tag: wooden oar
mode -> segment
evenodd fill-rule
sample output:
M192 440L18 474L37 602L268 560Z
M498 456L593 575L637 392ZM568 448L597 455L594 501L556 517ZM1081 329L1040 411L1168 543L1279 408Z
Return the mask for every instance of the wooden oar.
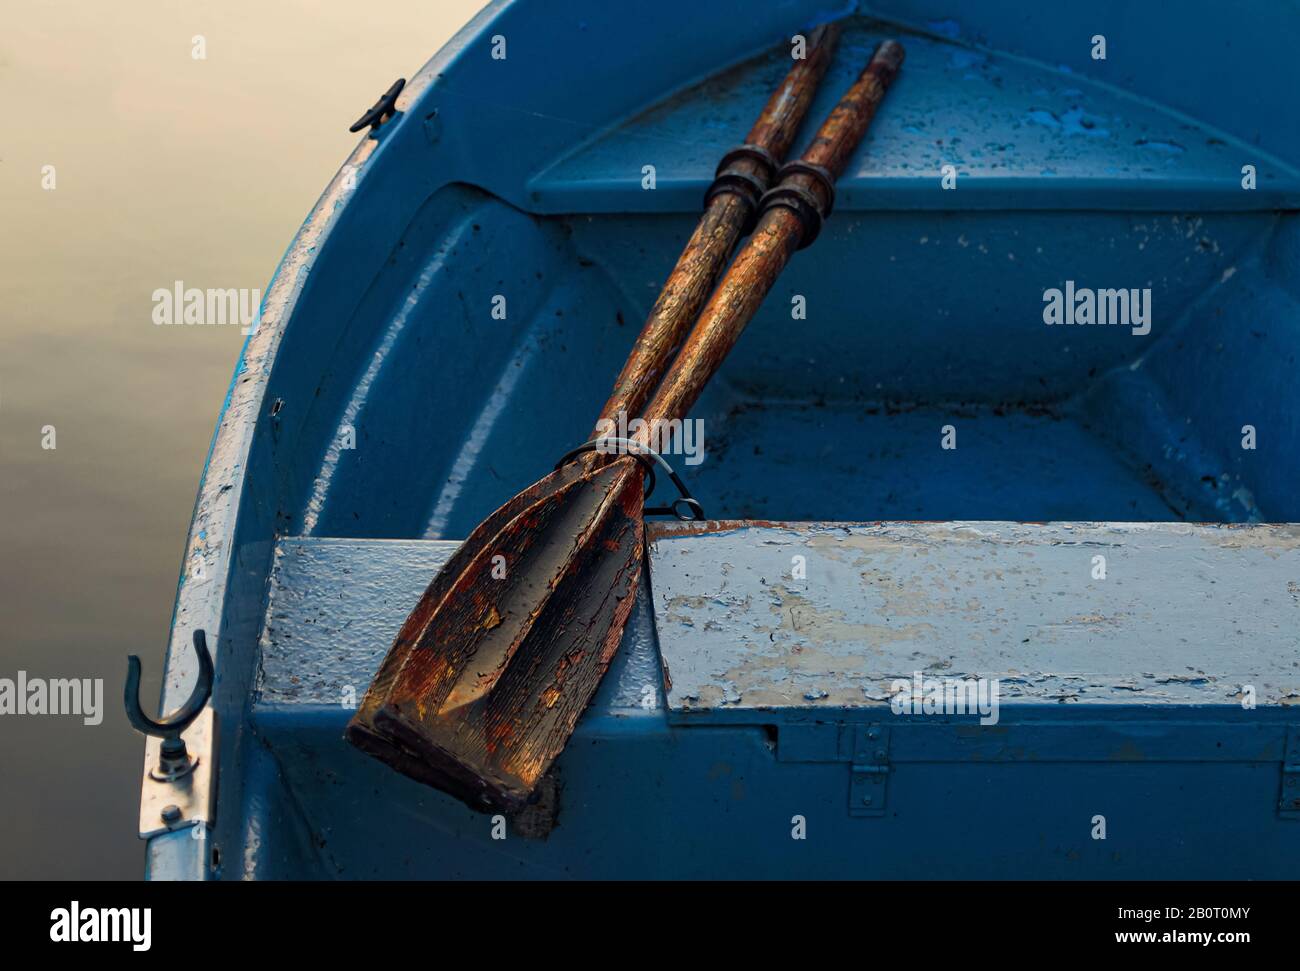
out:
M408 657L380 691L364 721L360 712L348 729L351 740L404 772L447 791L478 808L510 810L522 807L565 744L618 647L639 581L643 543L643 473L637 459L625 456L595 467L573 462L552 475L564 478L559 487L524 490L516 513L452 576L431 585L446 591L424 598L398 637ZM896 42L885 42L818 132L802 160L785 167L781 185L767 193L758 227L705 307L690 336L644 414L638 442L648 445L655 423L684 416L732 346L795 249L812 241L833 203L833 184L862 137L904 54ZM504 557L505 575L492 568Z
M662 290L600 416L615 422L621 412L632 418L641 414L671 357L697 317L740 237L754 228L761 196L770 186L834 54L841 30L837 24L826 24L810 32L805 58L797 62L768 102L743 145L726 154L717 167L717 177L706 195L706 210ZM600 436L603 425L598 420L592 439Z
M620 412L633 417L641 412L740 239L755 224L761 195L769 187L798 130L834 54L840 34L839 24L822 25L809 33L804 58L798 59L769 99L743 144L722 157L705 200L705 210L653 307L599 417L617 421ZM521 492L490 514L468 537L439 572L404 625L377 672L348 729L349 739L372 753L395 762L402 757L401 752L384 753L391 744L373 730L373 722L390 686L436 606L455 580L513 518L530 505L568 486L594 463L589 456L582 462L570 463ZM598 419L593 439L605 425Z

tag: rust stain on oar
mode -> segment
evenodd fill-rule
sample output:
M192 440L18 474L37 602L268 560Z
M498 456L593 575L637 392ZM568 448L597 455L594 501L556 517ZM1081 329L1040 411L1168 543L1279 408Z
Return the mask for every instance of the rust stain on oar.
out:
M389 760L409 774L445 788L479 808L519 809L570 734L619 644L639 580L644 539L642 473L634 459L622 458L600 469L589 471L554 493L546 495L511 519L464 569L410 647L409 655L373 710L372 727L349 737L371 752L375 736L394 741L403 757ZM492 571L492 557L504 555L508 565L504 574Z
M572 464L554 472L507 501L478 526L449 559L434 578L416 606L408 616L371 683L349 727L349 737L354 740L369 731L368 726L407 656L407 651L428 624L435 609L474 558L500 531L510 520L543 497L569 484L581 475L581 469Z
M689 362L689 366L673 366L645 411L646 422L638 438L648 445L650 422L687 414L705 385L726 356L796 250L804 242L805 224L794 209L776 205L765 209L754 232L707 303L679 355L678 363ZM893 41L881 42L864 71L836 105L799 161L824 171L831 184L805 171L791 171L780 183L809 195L823 213L829 211L834 180L840 175L866 131L888 87L900 69L904 54L901 45Z
M616 421L621 412L630 418L640 415L676 350L704 304L726 262L755 214L741 192L721 191L711 197L704 214L663 287L614 386L612 394L600 411L601 419ZM765 150L778 165L787 153L838 45L840 27L834 23L820 26L810 34L806 57L798 61L770 97L744 142ZM776 174L756 158L741 156L729 164L728 170L755 180L764 191ZM600 437L603 425L598 421L592 437Z

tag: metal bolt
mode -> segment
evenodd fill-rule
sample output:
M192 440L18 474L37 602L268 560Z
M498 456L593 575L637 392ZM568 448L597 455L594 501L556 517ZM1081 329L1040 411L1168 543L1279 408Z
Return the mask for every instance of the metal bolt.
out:
M863 805L871 805L873 800L871 796L863 796L862 801Z
M182 813L179 807L173 804L169 804L162 809L160 814L163 821L170 824L179 821L182 817Z
M877 750L875 753L875 757L877 761L882 762L886 760L887 756L885 750Z
M874 740L879 738L879 730L873 728L868 731L868 738Z

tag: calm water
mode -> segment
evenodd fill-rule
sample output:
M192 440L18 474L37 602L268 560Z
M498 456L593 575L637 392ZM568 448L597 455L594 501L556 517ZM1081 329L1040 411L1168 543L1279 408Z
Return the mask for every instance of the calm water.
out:
M0 1L0 190L0 678L103 678L103 721L93 726L74 716L0 715L0 878L139 877L144 856L135 832L142 745L121 714L121 686L128 652L144 659L146 702L155 698L183 544L205 452L243 338L239 326L155 326L152 293L161 287L264 288L299 224L357 139L345 129L398 76L410 77L481 5L481 0L394 0L366 6L340 0L224 0L205 3L141 0L124 3ZM202 34L205 58L195 60L196 36Z

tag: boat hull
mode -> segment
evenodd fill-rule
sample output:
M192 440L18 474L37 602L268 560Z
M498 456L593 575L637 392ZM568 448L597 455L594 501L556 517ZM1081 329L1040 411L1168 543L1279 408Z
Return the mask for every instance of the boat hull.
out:
M812 0L775 5L672 3L645 21L598 2L493 3L404 87L393 118L362 139L307 219L277 271L222 408L195 508L173 618L163 703L170 710L190 694L192 631L205 629L216 660L215 817L149 839L148 874L155 879L414 876L928 876L1295 877L1297 828L1279 802L1290 770L1295 683L1273 676L1254 710L1231 698L1236 675L1264 677L1277 659L1297 656L1295 596L1279 573L1246 615L1273 624L1247 639L1255 669L1213 670L1217 644L1193 636L1185 665L1221 678L1221 694L1133 701L1131 688L1112 683L1086 709L1041 697L1006 713L1003 748L963 750L969 721L937 718L917 737L879 695L868 711L809 684L745 722L724 677L708 712L674 710L667 656L702 642L646 599L540 810L504 827L376 764L343 743L342 726L441 551L584 439L661 282L693 227L714 167L788 67L788 37L835 12ZM1085 26L1069 5L984 4L960 24L924 0L898 0L852 18L810 117L823 116L880 37L901 35L909 62L847 171L817 248L797 255L696 409L704 461L672 457L712 519L826 524L871 521L1263 524L1298 522L1300 350L1300 133L1282 87L1250 79L1288 72L1300 19L1276 8L1254 19L1195 2L1178 21L1104 2ZM855 761L794 757L804 743L823 753L845 733L893 724L886 814L851 812ZM1141 618L1172 616L1161 573L1127 574L1111 560L1113 582L1145 589L1151 616L1130 610L1134 676L1195 677L1195 672L1143 669ZM1099 62L1077 40L1120 20L1130 50L1197 49L1197 61ZM943 614L887 614L869 599L816 630L930 623ZM351 542L353 560L282 583L291 556ZM1060 674L1060 662L1012 641L1005 667ZM1085 547L1086 564L1041 596L1075 598L1101 552ZM752 614L700 618L753 645ZM994 611L1016 603L1010 584L983 597ZM915 668L905 650L886 673L909 678ZM759 573L766 580L792 570L789 556ZM504 62L488 54L493 36L509 39ZM1106 841L1092 837L1095 814L1111 821ZM793 740L807 720L833 729ZM1214 572L1186 577L1212 594ZM698 585L726 599L716 574ZM1097 679L1079 658L1068 674ZM861 639L860 658L886 650Z

